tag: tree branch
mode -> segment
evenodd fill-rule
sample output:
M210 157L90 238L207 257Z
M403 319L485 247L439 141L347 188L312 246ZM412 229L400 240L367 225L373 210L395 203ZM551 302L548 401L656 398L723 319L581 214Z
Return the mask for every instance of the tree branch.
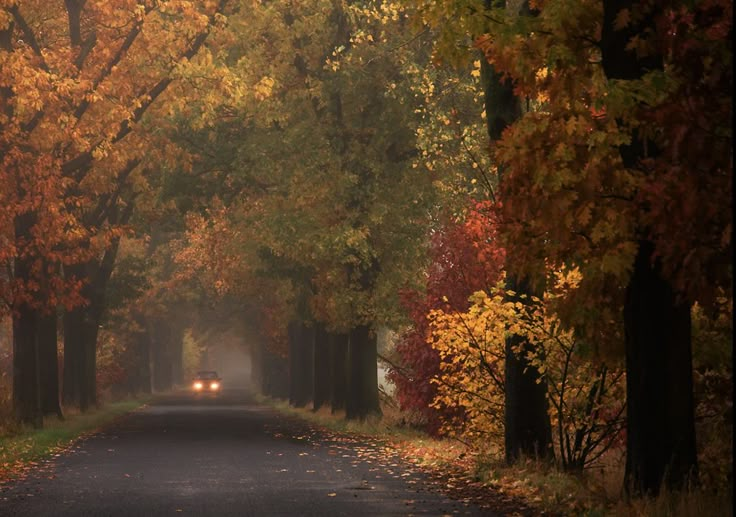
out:
M94 92L99 85L111 74L114 67L118 65L126 53L133 44L142 30L143 20L153 9L155 3L152 3L145 7L143 16L131 29L116 53L101 71L84 97L82 101L74 111L74 115L78 122L87 110L90 104L88 98L88 94Z
M115 145L132 131L132 123L138 122L157 98L162 94L174 79L168 77L161 80L149 90L144 101L133 112L132 117L121 122L118 131L110 143ZM84 171L93 163L93 150L99 147L105 140L100 140L94 145L92 150L83 152L62 164L61 168L63 175L70 175L76 172ZM206 40L214 23L215 16L221 12L228 0L221 0L215 12L209 18L209 23L206 29L194 38L188 49L181 55L179 59L191 59L199 50Z
M18 5L15 5L8 10L13 15L13 19L21 30L25 39L34 52L40 59L41 67L45 72L49 72L50 70L43 57L40 47L33 31L20 12Z

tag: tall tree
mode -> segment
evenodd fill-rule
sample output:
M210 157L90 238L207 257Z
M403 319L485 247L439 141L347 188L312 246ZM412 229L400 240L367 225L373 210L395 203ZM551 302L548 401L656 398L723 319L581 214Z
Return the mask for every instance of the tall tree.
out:
M107 276L107 258L91 269L93 258L112 251L117 221L108 219L109 214L131 204L121 200L121 190L135 177L138 164L155 139L136 137L143 132L139 123L174 80L176 64L192 59L203 44L224 6L224 2L204 4L200 12L187 2L148 3L108 2L104 4L75 0L51 7L42 2L6 3L0 12L0 22L7 33L2 49L3 111L1 154L13 189L9 195L13 208L17 260L44 260L49 264L45 271L23 267L15 269L15 287L44 282L56 289L42 303L63 301L68 307L80 306L81 298L73 299L83 284L87 285L86 331L80 333L79 354L70 353L70 363L78 366L74 381L83 384L70 393L85 407L94 402L94 341L100 308L96 308ZM33 350L36 337L22 332L18 338L18 347ZM26 309L14 312L16 318L31 317ZM36 157L31 161L19 159L22 155ZM34 397L18 393L18 400ZM33 371L30 364L20 370ZM67 292L65 301L57 297ZM19 322L18 329L28 326Z
M707 61L727 49L726 40L731 30L729 7L717 3L707 6L667 6L654 3L627 1L603 1L602 67L609 80L625 88L627 83L647 85L647 81L657 77L677 80L687 86L666 93L681 99L666 100L660 105L645 97L628 107L644 120L642 129L631 124L624 114L611 109L611 113L631 133L631 142L620 146L622 165L639 173L644 181L667 191L671 180L669 169L675 169L690 183L694 174L707 178L697 180L700 184L718 182L727 187L722 178L732 166L727 160L695 157L695 153L729 152L724 131L728 123L721 119L730 103L722 97L712 105L714 121L698 121L693 131L680 116L673 117L672 104L704 102L703 95L729 96L728 90L732 85L732 68L727 64L709 66ZM627 379L627 437L626 488L635 493L657 493L661 487L682 488L697 479L697 456L695 437L691 328L691 304L696 291L679 281L677 269L689 267L688 260L669 255L670 249L680 247L669 242L678 238L663 229L659 201L649 202L650 194L643 188L640 193L642 218L636 229L637 249L624 303ZM714 238L706 233L701 237L686 236L685 254L697 256L703 243ZM678 203L698 205L703 202L678 192ZM703 62L702 78L687 70L694 62ZM692 139L686 145L696 147L694 154L678 149L688 136ZM680 134L657 126L667 118ZM727 220L718 215L713 230L718 231ZM655 113L654 129L647 121ZM704 133L713 134L708 144ZM635 38L643 41L634 47ZM709 250L710 257L720 253Z
M482 43L496 66L515 79L516 88L538 106L505 131L497 152L506 168L503 189L507 231L523 264L545 257L549 262L580 264L588 298L574 323L588 328L588 336L607 354L619 337L611 330L621 318L615 314L623 307L628 383L628 448L627 487L637 493L656 493L663 485L682 487L696 472L692 404L689 304L694 300L709 300L721 289L731 292L729 263L731 216L721 207L730 205L731 169L730 119L732 72L729 59L730 8L724 5L667 7L646 3L607 3L566 1L564 15L555 3L539 4L539 13L518 26L499 24L493 39ZM691 107L706 106L719 115L704 121ZM514 41L519 32L529 33L531 23L533 38ZM695 62L706 68L691 70Z
M534 346L521 336L513 335L506 338L504 382L505 403L504 422L505 453L507 462L513 463L519 460L521 456L546 458L552 454L552 438L548 407L546 385L540 381L540 372L528 361ZM492 149L502 137L504 130L522 117L521 101L515 93L512 79L496 69L483 55L481 68L485 97L485 115ZM522 296L533 295L533 281L528 273L520 272L516 266L518 259L513 246L508 246L506 254L508 276L506 281L508 288ZM498 182L503 185L503 163L497 163ZM519 10L519 5L505 6L506 11ZM486 10L492 7L491 0L486 0ZM512 18L521 13L509 12ZM506 201L501 196L500 203Z

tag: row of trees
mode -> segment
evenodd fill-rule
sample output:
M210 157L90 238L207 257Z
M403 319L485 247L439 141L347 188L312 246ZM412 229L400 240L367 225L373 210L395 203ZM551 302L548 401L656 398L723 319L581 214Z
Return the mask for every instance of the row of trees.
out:
M10 266L0 280L0 295L14 328L14 402L19 419L39 424L43 413L60 413L56 359L57 314L63 312L63 403L86 409L95 403L99 326L115 333L130 385L165 388L181 380L184 328L211 326L210 311L230 309L251 328L260 387L297 405L330 406L354 419L380 412L376 374L376 328L404 330L393 375L403 407L418 409L433 433L458 422L474 433L499 433L508 462L532 455L565 457L562 463L578 469L618 435L622 405L600 419L604 402L622 388L616 360L625 359L627 485L637 491L657 491L663 479L679 487L696 471L690 332L691 305L710 308L731 295L731 85L731 4L713 0L695 5L644 1L548 0L528 3L316 0L312 2L69 0L50 9L41 1L0 2L0 124L2 261ZM576 271L575 287L554 288L562 271ZM568 385L577 389L576 412L566 410ZM463 390L479 397L457 399Z
M521 318L531 294L541 294L549 283L550 273L565 265L578 267L583 276L570 308L562 308L563 324L574 328L598 356L615 356L617 340L625 342L627 400L626 419L627 458L626 485L635 492L658 492L664 479L669 486L680 487L698 476L695 445L690 312L694 301L711 305L719 297L731 298L731 222L729 213L732 173L730 124L732 68L719 57L730 56L731 7L725 4L663 5L656 2L546 2L523 4L415 3L423 22L438 29L437 52L451 60L463 59L461 42L471 38L482 54L486 117L497 181L488 195L496 202L502 246L506 252L506 282ZM551 451L552 439L547 403L555 398L544 390L555 383L539 382L549 360L539 362L539 341L507 322L503 372L505 451L510 461L519 453L544 455ZM441 353L448 353L445 334L434 338ZM482 312L488 318L489 305L481 299L472 303ZM405 341L405 358L416 354L410 341ZM472 345L473 332L461 328L460 334ZM434 361L435 369L448 362L445 355ZM499 372L491 367L485 381L490 382ZM455 325L474 315L472 307ZM449 364L461 362L456 349ZM433 374L441 389L445 378ZM483 360L483 350L470 354ZM451 307L462 315L464 306Z
M136 208L151 203L153 189L151 178L161 163L181 160L181 153L149 118L182 108L188 97L175 95L176 81L202 48L207 37L221 25L225 2L92 2L72 0L50 6L44 2L7 0L0 5L0 104L0 148L3 210L0 223L3 232L2 261L8 265L0 281L0 293L5 313L13 317L14 405L18 419L40 425L42 414L61 413L57 370L57 313L63 312L64 360L62 401L85 410L96 402L96 347L107 291L122 237Z
M229 191L215 194L220 208L190 219L185 244L177 259L186 278L204 279L204 287L257 306L254 325L261 328L268 349L256 352L263 365L261 375L266 391L286 391L272 380L283 366L275 357L287 357L290 370L288 396L295 405L330 403L335 410L344 408L351 419L379 413L376 367L376 327L397 322L399 285L411 281L423 254L425 231L434 195L430 177L410 165L416 152L410 82L400 76L405 53L387 56L385 44L367 44L398 35L407 22L405 15L386 20L367 17L357 6L333 2L315 2L309 5L263 5L255 9L231 58L249 66L247 73L258 72L261 98L256 110L244 105L239 117L249 123L222 123L214 126L214 149L231 158L223 164L238 187L236 197Z

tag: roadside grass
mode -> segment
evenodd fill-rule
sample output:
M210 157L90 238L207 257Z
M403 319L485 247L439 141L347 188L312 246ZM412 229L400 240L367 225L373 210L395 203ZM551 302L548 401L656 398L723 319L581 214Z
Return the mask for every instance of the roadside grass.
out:
M617 517L627 517L631 516L644 517L733 517L733 493L716 492L700 489L681 493L669 492L664 492L655 498L645 498L627 502L620 500L611 513Z
M562 472L551 465L532 459L524 459L511 467L504 462L501 448L492 448L480 454L457 440L432 438L419 430L405 425L400 412L390 407L383 408L383 418L369 418L364 421L346 421L342 412L332 413L327 407L314 411L308 408L294 408L286 401L259 396L259 401L285 414L297 417L333 431L353 434L389 442L410 462L433 471L449 474L455 483L463 481L473 484L481 483L506 497L521 501L530 508L541 513L557 515L583 515L589 517L733 517L733 489L717 491L699 488L683 492L662 491L658 497L627 499L622 488L625 457L623 449L609 451L596 466L576 475Z
M0 439L0 483L23 476L31 468L37 465L41 461L58 453L68 447L81 437L147 403L151 397L141 397L107 404L95 410L85 413L65 412L65 419L61 420L56 417L45 417L43 429L34 429L30 427L8 428Z

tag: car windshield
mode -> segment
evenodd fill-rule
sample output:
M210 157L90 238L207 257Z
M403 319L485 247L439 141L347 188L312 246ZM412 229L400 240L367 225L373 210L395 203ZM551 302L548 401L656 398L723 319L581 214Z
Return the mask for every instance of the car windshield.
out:
M197 373L197 378L199 379L206 380L217 379L218 377L217 372L213 371L201 371Z

